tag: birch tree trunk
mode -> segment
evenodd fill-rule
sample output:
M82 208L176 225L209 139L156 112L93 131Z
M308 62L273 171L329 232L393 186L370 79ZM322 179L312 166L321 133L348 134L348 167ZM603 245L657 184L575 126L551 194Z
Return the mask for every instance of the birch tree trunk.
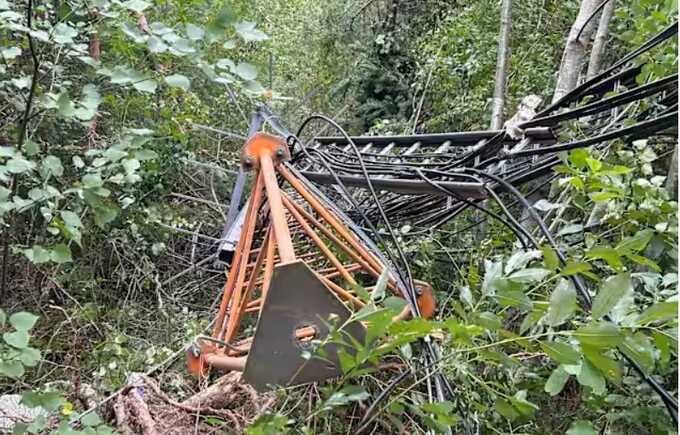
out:
M511 12L512 0L502 0L501 9L500 25L496 72L494 93L492 103L492 110L490 128L493 130L498 130L502 128L503 124L503 116L505 100L507 73L510 55Z
M600 1L596 0L582 0L578 14L572 26L567 39L561 63L558 77L553 98L553 102L557 101L570 91L575 88L578 82L579 74L582 68L584 61L587 47L594 28L592 21L588 24L587 20L594 12Z
M608 0L602 11L593 44L586 75L586 79L590 79L596 76L601 70L603 57L607 41L609 30L609 24L613 15L615 7L615 0Z

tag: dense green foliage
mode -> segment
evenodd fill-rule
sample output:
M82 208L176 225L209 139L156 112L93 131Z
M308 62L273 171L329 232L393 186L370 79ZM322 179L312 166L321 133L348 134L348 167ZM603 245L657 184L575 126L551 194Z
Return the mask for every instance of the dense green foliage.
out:
M213 255L222 225L241 141L253 106L266 99L292 129L308 114L319 110L334 117L352 132L404 133L487 129L496 57L499 2L397 1L316 2L312 0L236 2L114 0L37 2L0 0L0 216L2 220L0 309L0 392L24 392L24 403L60 415L49 427L93 433L111 432L94 413L75 424L80 408L69 388L49 381L89 382L104 396L124 383L128 374L153 367L206 327L212 302L224 276L203 258ZM456 232L480 216L470 213L442 229L407 243L417 276L434 284L440 304L437 320L391 323L396 301L381 298L357 315L370 323L367 342L350 344L361 352L343 357L344 379L322 386L281 391L276 411L259 417L248 433L345 432L366 409L366 403L397 373L378 369L381 360L412 368L417 355L416 339L429 336L443 345L445 372L458 388L456 400L436 403L423 393L426 380L415 375L389 395L376 420L377 433L460 430L476 424L482 433L673 433L673 426L657 396L620 359L626 354L677 396L677 201L664 186L673 137L631 143L613 142L606 153L577 150L564 155L553 182L559 194L535 205L568 250L569 264L560 269L552 249L521 251L506 228L489 221L484 238L476 231ZM507 117L522 97L533 92L549 102L566 35L578 8L577 1L514 1ZM676 1L619 1L605 58L610 61L635 47L676 19ZM667 75L677 68L677 44L669 44L644 56L641 82ZM595 301L592 312L581 308L568 276L582 275ZM38 418L28 430L37 433L49 422ZM565 135L578 138L580 125L571 125ZM183 370L180 362L168 370L176 379ZM349 345L340 331L329 338ZM632 107L630 117L646 107Z

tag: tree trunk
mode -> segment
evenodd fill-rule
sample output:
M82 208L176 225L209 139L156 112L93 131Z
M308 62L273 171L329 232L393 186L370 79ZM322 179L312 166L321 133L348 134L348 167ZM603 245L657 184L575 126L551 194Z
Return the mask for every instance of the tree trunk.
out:
M594 40L587 71L586 79L590 79L596 76L600 72L602 64L602 60L608 36L609 24L614 12L615 6L615 0L608 0L602 11Z
M599 2L598 0L582 0L578 14L567 38L565 49L563 55L553 98L553 102L557 101L570 91L575 88L578 82L578 78L584 62L586 51L594 26L592 22L588 23L588 19L594 12Z
M504 110L508 65L510 57L511 10L512 0L502 0L501 9L499 39L497 55L497 62L494 93L492 103L492 110L490 128L493 130L498 130L502 128L503 124L503 114Z

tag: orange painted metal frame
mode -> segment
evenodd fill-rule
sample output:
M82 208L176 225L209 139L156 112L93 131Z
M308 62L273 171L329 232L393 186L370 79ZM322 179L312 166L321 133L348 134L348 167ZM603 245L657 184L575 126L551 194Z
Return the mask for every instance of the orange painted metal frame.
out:
M223 291L211 338L200 339L188 354L188 369L199 376L204 376L211 367L222 370L243 370L253 337L237 339L245 316L258 315L266 299L276 265L303 260L314 272L327 289L356 310L366 305L352 290L360 284L357 273L377 280L386 266L362 244L352 231L311 192L281 163L288 158L288 151L284 141L277 137L258 133L247 142L242 153L243 168L255 171L255 181L249 200L241 233ZM426 317L432 316L436 307L431 287L425 283L417 282L420 293L418 304L421 313ZM294 333L300 339L312 338L315 332L313 328L301 328ZM403 297L394 279L389 276L388 285L393 294ZM409 318L411 313L408 307L393 319L397 321ZM277 173L291 188L288 193L279 187ZM349 265L342 262L341 254L350 259ZM366 289L371 292L372 286L367 284Z

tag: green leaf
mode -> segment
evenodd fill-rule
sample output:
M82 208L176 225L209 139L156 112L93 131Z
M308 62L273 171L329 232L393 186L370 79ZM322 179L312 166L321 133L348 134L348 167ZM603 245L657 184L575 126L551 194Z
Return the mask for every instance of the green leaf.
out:
M579 352L570 345L568 344L559 342L541 341L540 346L545 353L553 360L561 364L572 365L578 363L580 356Z
M389 272L387 268L384 268L377 281L374 289L370 296L373 301L379 301L383 299L385 295L385 292L389 278Z
M528 268L515 272L506 278L512 281L522 283L532 283L540 281L548 275L551 274L549 270L541 268Z
M610 322L596 322L582 327L574 332L574 336L584 345L588 345L603 348L611 348L617 346L623 339L619 327Z
M9 319L9 323L16 329L19 330L28 331L33 328L39 317L27 312L19 312L11 315Z
M560 263L558 257L556 253L552 247L548 245L544 245L541 249L543 256L543 260L546 267L551 270L554 270L558 268Z
M64 22L59 22L53 29L53 38L56 43L63 44L72 43L74 38L78 35L78 31Z
M157 87L157 83L155 80L151 79L143 79L145 80L138 81L133 83L133 87L140 92L153 93L155 92Z
M2 55L6 60L10 60L15 58L21 54L21 49L17 47L7 47L9 48L4 48L0 51Z
M63 91L59 96L57 100L57 109L59 114L65 118L71 118L74 114L74 106L67 93Z
M31 347L26 347L17 355L17 359L21 361L24 365L30 367L34 367L40 361L41 355L40 351Z
M205 34L204 29L191 23L187 23L185 27L188 38L192 40L201 40L204 36Z
M238 35L242 37L246 42L255 41L262 41L270 38L263 32L259 30L255 29L257 23L244 21L235 24L235 29Z
M572 423L566 433L566 435L598 435L598 432L594 428L591 422L586 421L582 420L577 420Z
M8 376L12 378L18 378L22 377L25 371L23 365L19 361L13 360L9 360L7 361L0 361L0 375Z
M28 346L29 338L27 331L23 330L17 330L13 332L7 332L3 334L3 340L9 345L15 348L19 349L23 349Z
M616 304L625 294L633 292L631 277L629 273L623 273L608 278L603 282L593 302L592 311L593 320L598 320L610 312Z
M577 299L575 290L571 281L561 278L551 296L548 311L542 321L547 325L552 326L557 326L568 320L572 315L576 309L577 305Z
M495 290L495 286L494 284L497 279L501 278L503 269L502 262L492 262L485 259L484 262L484 266L485 272L481 290L483 295L490 295L494 294Z
M50 257L53 262L60 264L67 263L72 261L71 250L67 245L62 243L54 246L50 253Z
M98 415L94 412L90 412L83 417L80 420L82 424L88 427L91 427L96 426L101 424L102 422Z
M496 401L496 406L495 408L498 413L509 420L512 421L520 416L519 412L513 407L511 403L510 403L505 400L498 398Z
M553 371L544 386L544 391L552 396L559 394L563 389L570 376L563 368L560 364L554 371Z
M29 139L27 139L24 143L22 149L28 156L33 156L39 153L40 151L40 145L37 143Z
M38 264L44 263L50 261L50 252L42 246L35 245L31 248L25 249L21 251L27 258L27 259L33 263Z
M19 154L7 161L6 166L7 170L11 173L16 174L20 174L29 171L33 170L36 166L34 162L25 159Z
M332 394L327 400L323 402L320 408L322 410L330 410L338 406L346 405L351 402L359 401L367 399L369 396L362 386L354 385L346 385L340 390Z
M603 246L599 246L591 249L586 252L586 257L592 259L600 259L605 260L608 264L610 266L616 270L620 270L623 266L619 253L614 249L610 247Z
M580 370L577 374L577 379L580 384L592 388L595 394L602 395L606 390L606 385L605 380L601 373L595 368L592 365L589 361L583 359Z
M53 176L58 177L62 176L64 171L63 165L58 157L51 155L47 155L42 161L42 172L43 178L47 179L49 176Z
M586 272L592 269L591 265L587 263L583 262L578 262L568 261L566 265L561 270L560 274L564 276L569 276L577 274Z
M254 80L257 76L257 70L255 66L251 64L247 63L239 63L234 69L234 73L240 77L244 80Z
M579 224L572 224L564 226L557 234L557 237L577 233L579 233L583 231L583 225Z
M672 320L677 318L678 310L678 301L673 301L671 302L659 302L651 306L638 316L636 323L639 325L645 325L652 322Z
M190 80L186 76L179 74L173 74L165 77L165 81L169 86L181 88L185 90L188 90L190 86Z
M518 251L513 254L508 260L505 266L505 272L506 274L519 269L523 268L531 261L540 257L541 253L539 250L530 250L528 251Z
M622 375L621 367L618 362L607 356L603 353L601 348L583 345L582 346L582 351L587 360L607 378L615 382L620 382Z
M638 232L633 236L625 239L620 243L616 246L616 250L621 253L632 253L642 251L647 245L651 240L654 234L654 231L650 229L645 229Z
M520 290L504 289L500 289L496 292L495 297L498 303L503 307L515 307L525 311L531 310L532 306L532 302L525 293Z
M150 3L143 0L129 0L124 2L121 5L127 9L135 12L140 13L152 5Z
M645 370L649 373L654 370L654 364L655 360L654 355L654 348L651 342L647 336L640 332L633 335L627 335L619 346L619 350L621 351L634 361Z

